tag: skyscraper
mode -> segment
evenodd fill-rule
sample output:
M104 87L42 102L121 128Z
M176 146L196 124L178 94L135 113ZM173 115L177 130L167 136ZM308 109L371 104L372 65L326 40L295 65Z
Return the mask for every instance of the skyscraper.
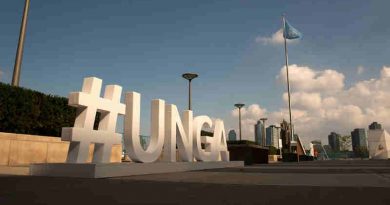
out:
M228 136L228 140L231 141L236 141L237 139L236 133L235 130L234 131L233 129L229 131Z
M140 135L140 140L141 146L142 146L145 151L149 145L150 141L150 136Z
M280 132L280 136L282 140L282 145L283 152L291 152L291 138L290 125L286 122L288 121L283 120L282 124L281 122Z
M384 129L369 129L368 132L368 147L369 155L371 159L390 159L390 136L388 132Z
M382 129L382 125L376 122L374 122L369 125L369 130L381 130Z
M356 128L351 132L352 142L352 147L354 152L356 153L359 148L367 148L367 137L366 132L364 128Z
M342 137L338 134L334 132L331 132L328 136L329 145L330 145L333 151L340 151L340 137Z
M272 146L278 149L279 149L279 143L280 135L279 128L274 125L272 125L267 128L266 129L266 146Z
M263 140L264 139L262 138L266 136L263 136L263 131L264 127L263 123L259 120L258 120L256 125L254 126L255 132L255 143L259 145L266 146L262 144Z

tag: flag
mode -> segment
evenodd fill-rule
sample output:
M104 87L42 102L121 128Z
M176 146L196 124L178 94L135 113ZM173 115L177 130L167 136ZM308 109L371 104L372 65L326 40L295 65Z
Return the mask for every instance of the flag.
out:
M303 36L301 32L300 32L288 23L286 19L284 21L284 30L283 34L284 38L289 39L294 39L301 38Z

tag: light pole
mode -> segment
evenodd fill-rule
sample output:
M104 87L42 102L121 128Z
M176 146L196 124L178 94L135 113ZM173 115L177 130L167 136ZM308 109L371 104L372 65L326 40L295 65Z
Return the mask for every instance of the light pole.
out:
M199 76L197 75L199 74L193 73L185 73L181 76L184 78L188 80L189 82L188 100L188 110L192 110L191 107L191 81Z
M15 86L19 86L20 74L21 67L23 55L23 52L25 37L27 22L30 0L26 0L22 19L22 24L21 24L19 40L18 44L17 51L15 59L15 63L13 72L12 85Z
M240 142L242 139L241 124L241 108L246 104L240 103L236 103L238 104L233 105L239 109L239 130Z
M266 130L265 121L268 119L266 118L261 118L260 120L262 121L263 125L262 133L263 135L262 142L262 146L266 146L266 135L265 128Z

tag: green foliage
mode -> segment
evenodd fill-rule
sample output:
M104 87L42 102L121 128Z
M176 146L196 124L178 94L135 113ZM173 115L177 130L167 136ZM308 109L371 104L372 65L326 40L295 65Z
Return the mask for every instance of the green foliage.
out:
M354 152L356 157L364 158L368 158L369 157L369 153L367 147L361 146L357 146L356 148L355 146Z
M10 86L6 84L0 83L0 132L6 132L38 135L55 136L60 137L62 127L72 127L73 125L76 114L76 109L69 106L67 98L43 94L39 92L23 88Z
M269 155L277 155L278 151L278 149L273 146L270 146L269 149Z
M340 137L340 148L341 150L339 151L348 151L348 149L351 145L352 141L351 140L351 136L349 135L344 136Z

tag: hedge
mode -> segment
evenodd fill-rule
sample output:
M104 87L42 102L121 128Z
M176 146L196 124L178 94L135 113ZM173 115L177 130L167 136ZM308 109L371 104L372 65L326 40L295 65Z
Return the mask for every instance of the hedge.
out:
M6 84L0 83L0 132L6 132L37 135L54 136L58 137L61 136L61 127L71 127L73 126L76 113L76 109L67 105L69 100L67 98L43 94L43 93L23 88L11 86Z

